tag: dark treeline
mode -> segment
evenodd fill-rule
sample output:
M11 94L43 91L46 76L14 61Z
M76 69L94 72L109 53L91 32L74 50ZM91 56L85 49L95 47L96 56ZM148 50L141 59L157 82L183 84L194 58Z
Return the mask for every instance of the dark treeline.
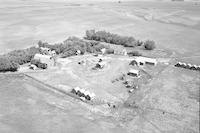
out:
M121 45L125 47L131 47L142 46L144 43L144 48L147 50L153 50L155 47L155 42L151 40L148 40L144 42L139 40L137 40L133 37L127 36L121 36L117 34L114 34L109 32L103 31L87 30L86 33L85 39L99 41L113 44L120 45Z
M103 31L88 30L86 31L86 35L85 39L92 40L93 40L109 43L118 45L122 45L126 47L131 47L140 46L144 43L141 41L137 40L133 37L125 36L121 36L117 34L114 34L109 32Z
M36 53L39 53L39 48L34 47L30 47L32 48L29 48L21 50L15 50L3 55L0 55L0 72L13 71L17 71L18 67L19 69L19 65L20 65L30 62L32 58L33 58Z

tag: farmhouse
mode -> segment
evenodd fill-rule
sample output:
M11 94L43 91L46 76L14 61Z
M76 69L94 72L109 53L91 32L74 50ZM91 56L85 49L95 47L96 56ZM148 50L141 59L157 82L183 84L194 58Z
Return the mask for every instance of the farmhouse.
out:
M34 59L39 60L40 60L41 63L43 63L47 64L48 67L55 66L55 61L53 57L49 55L35 54Z
M138 65L150 64L151 65L157 65L157 60L153 58L144 57L140 56L141 57L136 57L135 61L136 61Z
M130 70L129 71L127 74L128 75L136 77L138 77L140 74L139 70L132 69Z

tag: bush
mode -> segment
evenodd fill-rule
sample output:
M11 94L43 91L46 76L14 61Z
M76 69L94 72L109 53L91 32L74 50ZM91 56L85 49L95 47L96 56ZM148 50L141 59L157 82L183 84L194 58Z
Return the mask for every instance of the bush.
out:
M46 69L47 68L47 64L43 63L40 62L40 60L34 59L32 59L31 62L31 64L33 64L39 68L44 69Z
M140 52L136 51L135 51L128 52L128 55L131 56L142 56L142 54Z
M19 67L19 65L14 62L10 61L7 57L3 56L1 56L0 59L0 72L2 72L13 71L11 72L17 71L17 70Z
M151 40L147 40L146 42L145 40L144 47L146 50L151 50L155 49L156 45L155 47L155 42Z
M99 31L95 32L95 30L88 30L86 31L86 35L85 39L92 40L100 41L113 44L126 46L127 47L134 47L136 46L136 42L135 38L126 36L122 36L115 34L110 33L105 31Z

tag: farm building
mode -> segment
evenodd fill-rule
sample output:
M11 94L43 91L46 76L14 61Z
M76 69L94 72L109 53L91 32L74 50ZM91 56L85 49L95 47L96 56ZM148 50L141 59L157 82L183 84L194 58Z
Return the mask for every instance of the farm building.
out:
M144 57L140 56L141 57L136 57L135 61L136 61L138 65L150 64L151 65L157 65L157 60L153 58Z
M129 70L130 71L126 74L131 76L138 77L140 75L140 71L138 70L133 69Z
M77 87L73 88L71 92L74 94L78 95L82 100L89 100L87 101L92 100L93 100L95 96L95 94L88 91L84 89L78 88L80 87Z
M97 68L101 68L101 69L105 67L106 63L107 62L98 62L95 67Z
M39 60L40 60L41 63L43 63L47 64L48 68L49 67L55 66L55 60L52 56L48 55L36 54L35 53L34 59Z
M188 63L189 64L185 63L179 62L176 64L175 63L175 67L179 67L188 69L193 70L200 70L200 66L195 65Z

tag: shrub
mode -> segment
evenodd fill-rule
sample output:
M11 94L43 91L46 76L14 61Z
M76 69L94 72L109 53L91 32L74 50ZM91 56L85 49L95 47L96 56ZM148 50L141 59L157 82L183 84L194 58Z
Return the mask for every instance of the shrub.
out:
M124 47L135 47L136 46L136 42L131 42L133 43L126 43L125 42Z
M128 52L128 55L131 56L142 56L142 54L140 52L136 51L135 51Z
M144 47L146 50L151 50L155 49L156 45L155 47L155 42L151 40L147 40L146 42L145 40Z
M143 46L141 45L145 42L138 40L136 42L136 46Z
M19 65L14 62L10 61L7 57L3 56L1 56L0 59L0 72L2 72L13 71L11 72L17 71L17 70L19 67Z

